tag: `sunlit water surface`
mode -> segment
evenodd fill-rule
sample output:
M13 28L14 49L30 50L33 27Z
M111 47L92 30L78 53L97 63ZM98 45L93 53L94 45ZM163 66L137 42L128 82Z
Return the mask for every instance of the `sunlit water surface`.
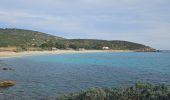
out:
M8 88L0 89L0 99L9 99L13 98L15 100L35 100L47 98L51 100L53 96L54 97L67 93L74 92L78 91L92 87L105 87L120 86L124 86L131 85L138 81L154 83L156 84L160 83L164 83L170 86L170 53L84 53L80 54L70 54L50 55L32 56L11 58L5 59L0 59L0 67L9 67L15 70L0 71L0 80L12 80L16 81L16 85L12 87Z

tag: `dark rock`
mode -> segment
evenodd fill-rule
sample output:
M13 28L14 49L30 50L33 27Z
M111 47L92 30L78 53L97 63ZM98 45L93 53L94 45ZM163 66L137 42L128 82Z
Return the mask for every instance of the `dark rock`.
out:
M8 70L8 68L2 68L2 70Z
M0 68L0 70L14 70L12 68L4 67L2 68Z

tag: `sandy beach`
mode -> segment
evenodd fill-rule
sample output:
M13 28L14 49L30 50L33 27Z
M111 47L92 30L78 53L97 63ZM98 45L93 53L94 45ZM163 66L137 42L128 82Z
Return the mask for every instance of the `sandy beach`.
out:
M132 52L134 51L126 50L84 50L80 51L72 50L58 50L54 51L29 51L19 52L5 51L1 51L0 54L0 58L4 58L15 57L26 56L39 55L54 54L60 54L75 53L86 53L101 52Z

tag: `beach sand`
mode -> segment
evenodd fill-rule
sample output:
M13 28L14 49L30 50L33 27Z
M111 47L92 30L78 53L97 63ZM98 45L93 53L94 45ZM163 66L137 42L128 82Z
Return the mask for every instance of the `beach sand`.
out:
M19 52L5 51L1 51L0 54L0 58L5 58L14 57L27 56L38 55L53 54L60 54L75 53L87 53L102 52L132 52L134 51L126 50L84 50L80 51L72 50L58 50L54 51L29 51Z

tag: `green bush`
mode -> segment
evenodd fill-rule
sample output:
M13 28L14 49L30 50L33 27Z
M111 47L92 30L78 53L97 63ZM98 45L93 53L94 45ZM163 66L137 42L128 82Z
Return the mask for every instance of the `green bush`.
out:
M147 83L143 83L139 82L133 86L125 88L107 88L103 89L99 88L92 88L85 91L81 91L80 93L73 93L66 95L58 97L57 96L57 100L170 100L170 88L164 84L160 84L156 85Z

